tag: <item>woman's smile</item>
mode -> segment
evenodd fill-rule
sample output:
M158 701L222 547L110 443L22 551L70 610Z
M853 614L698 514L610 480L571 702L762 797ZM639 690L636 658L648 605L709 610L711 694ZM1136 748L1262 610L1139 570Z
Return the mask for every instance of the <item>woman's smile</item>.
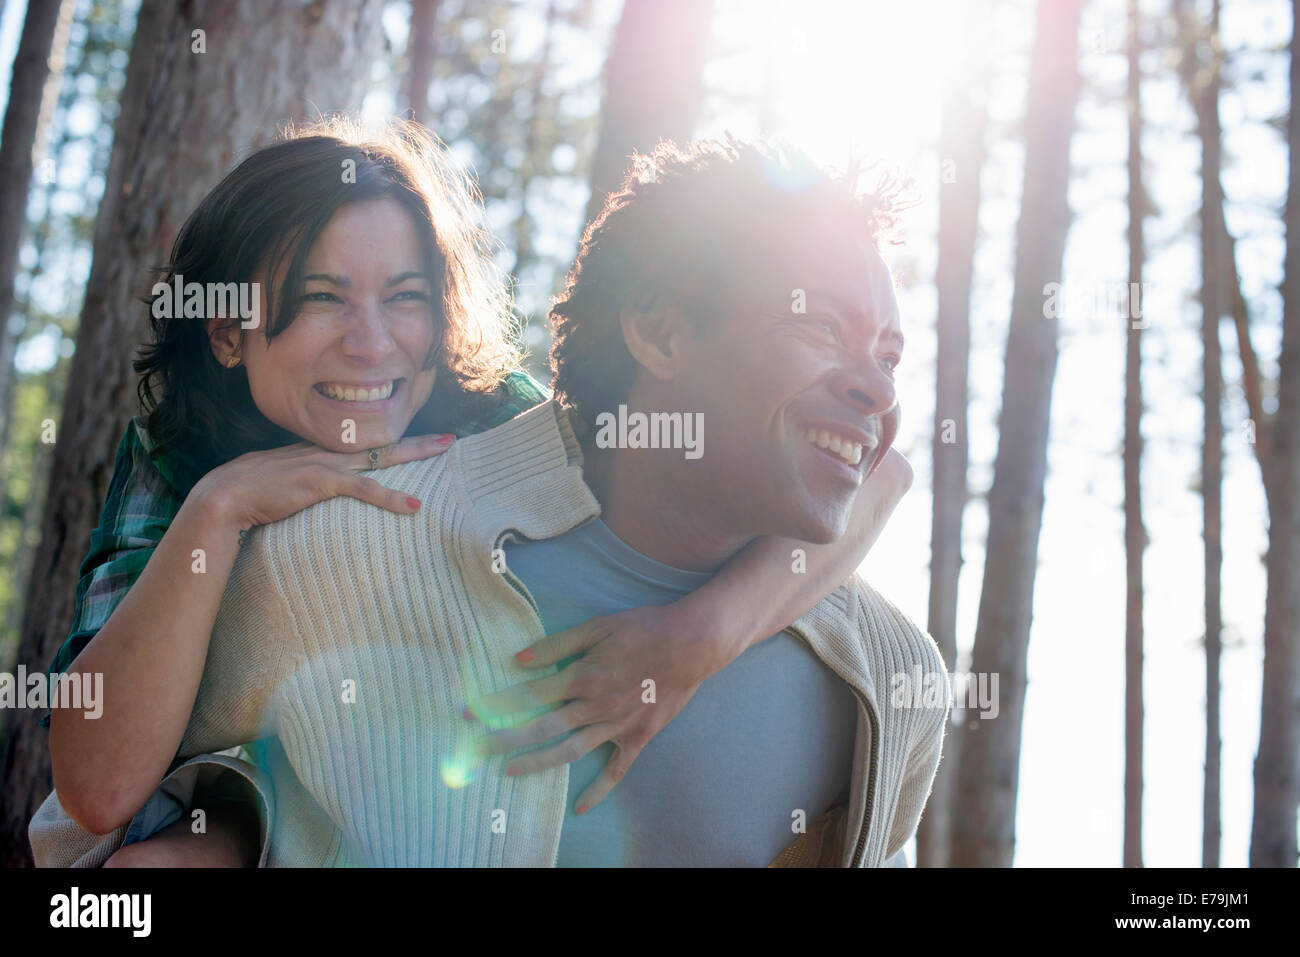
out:
M371 380L364 382L333 381L316 383L313 387L316 392L330 401L361 408L371 411L377 411L387 408L405 378L398 378L385 380Z

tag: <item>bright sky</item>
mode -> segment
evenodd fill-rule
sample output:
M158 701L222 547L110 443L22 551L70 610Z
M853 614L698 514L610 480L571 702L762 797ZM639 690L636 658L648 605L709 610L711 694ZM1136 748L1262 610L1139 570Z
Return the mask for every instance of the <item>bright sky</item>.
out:
M930 506L930 426L934 399L934 265L940 156L936 150L941 86L959 43L986 43L994 60L989 160L985 168L972 323L971 488L981 496L991 482L1023 156L1018 142L1034 10L1029 0L1005 0L972 37L962 31L957 13L964 0L801 0L718 0L707 82L712 93L696 133L755 135L759 118L723 92L752 93L770 68L775 92L771 128L830 164L841 164L851 149L865 149L912 169L926 200L910 217L906 246L894 254L908 345L898 384L905 417L898 444L916 467L917 481L863 567L869 578L922 626L926 619ZM1076 308L1063 317L1024 723L1015 864L1025 866L1115 866L1121 863L1122 827L1124 602L1121 462L1123 323L1119 317ZM1148 248L1144 499L1147 523L1145 861L1148 866L1198 866L1200 858L1204 745L1204 679L1200 500L1195 491L1201 424L1196 217L1199 151L1171 63L1152 51L1145 61L1146 173L1159 214L1146 222ZM1245 866L1249 840L1253 762L1258 736L1266 520L1257 469L1245 440L1235 341L1225 325L1224 651L1222 697L1223 865ZM1082 68L1087 85L1078 113L1070 201L1076 216L1067 245L1064 285L1080 298L1095 299L1126 279L1124 0L1092 0L1085 9ZM1232 76L1264 73L1223 96L1230 225L1239 238L1239 264L1255 313L1255 343L1271 375L1278 350L1282 245L1277 210L1285 193L1286 154L1279 136L1263 122L1286 109L1285 52L1235 55ZM1225 0L1222 29L1228 50L1280 50L1290 33L1288 7L1282 0ZM987 516L978 496L967 510L958 628L966 651L974 635ZM555 232L539 242L573 250L584 196L556 194ZM21 23L18 4L7 4L0 33L0 66L7 72ZM565 68L594 78L603 51L591 47L565 57ZM1167 3L1143 1L1154 31L1168 31ZM530 18L513 45L525 51L538 18ZM601 22L612 24L618 5L602 0ZM47 358L26 352L34 368L52 361L53 340ZM367 111L392 109L383 95Z

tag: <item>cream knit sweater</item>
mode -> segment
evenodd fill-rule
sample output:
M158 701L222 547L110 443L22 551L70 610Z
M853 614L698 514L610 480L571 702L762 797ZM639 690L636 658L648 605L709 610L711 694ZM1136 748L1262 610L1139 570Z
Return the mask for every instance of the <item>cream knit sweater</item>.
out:
M506 758L476 759L467 749L475 730L460 714L468 699L540 676L515 664L512 655L545 634L530 596L493 555L508 537L552 538L600 514L599 506L582 479L580 450L566 413L550 401L489 432L461 440L442 456L371 473L378 481L418 497L424 505L415 516L399 516L349 498L334 498L253 533L237 561L212 636L206 668L181 754L200 755L273 735L265 760L275 796L265 861L272 866L552 866L556 860L567 787L568 766L519 777L505 776ZM937 767L951 697L942 660L933 641L860 579L853 579L790 628L853 688L860 702L850 801L841 826L846 836L821 851L821 863L877 867L904 845L916 827ZM912 675L915 667L944 676L944 702L928 707L893 706L889 694L893 675ZM794 849L784 863L811 863L819 851Z

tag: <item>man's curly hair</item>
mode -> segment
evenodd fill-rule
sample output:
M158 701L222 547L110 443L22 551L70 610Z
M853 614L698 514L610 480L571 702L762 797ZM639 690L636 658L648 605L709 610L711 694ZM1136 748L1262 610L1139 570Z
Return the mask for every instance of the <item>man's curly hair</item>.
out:
M901 211L914 203L913 183L893 168L857 160L844 173L822 169L800 150L772 141L740 141L728 135L724 140L703 140L684 148L662 140L649 155L636 155L620 188L609 195L601 212L586 228L564 292L551 308L553 386L557 399L574 409L583 423L591 427L600 411L611 411L625 400L638 368L625 343L620 320L621 308L648 309L663 303L674 303L702 327L735 287L753 278L748 266L761 251L839 230L847 240L863 236L877 248L893 237ZM858 185L869 170L878 173L871 191L860 192Z

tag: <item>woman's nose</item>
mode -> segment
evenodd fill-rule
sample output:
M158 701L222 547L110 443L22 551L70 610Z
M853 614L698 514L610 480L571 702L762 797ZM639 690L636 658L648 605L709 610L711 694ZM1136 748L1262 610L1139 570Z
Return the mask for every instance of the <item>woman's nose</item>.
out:
M387 357L396 347L380 309L376 305L363 303L353 308L343 340L343 350L345 354L358 359L376 361Z

